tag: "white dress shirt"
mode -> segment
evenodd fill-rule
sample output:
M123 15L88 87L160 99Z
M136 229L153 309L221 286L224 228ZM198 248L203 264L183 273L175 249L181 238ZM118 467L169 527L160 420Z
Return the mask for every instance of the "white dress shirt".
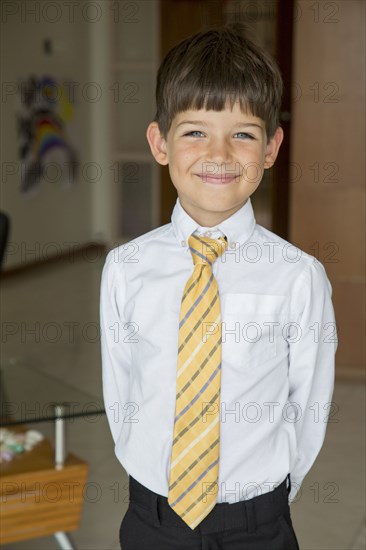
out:
M103 386L105 406L117 456L126 472L150 490L167 497L175 411L179 313L184 287L194 268L187 238L194 232L214 238L225 235L228 241L228 249L212 266L219 288L222 322L222 352L218 502L238 502L273 490L290 472L292 485L289 502L293 501L305 476L314 462L323 444L334 386L335 353L338 345L333 305L331 300L332 288L322 264L312 256L256 223L250 198L236 213L215 227L201 227L184 211L178 197L169 223L109 251L102 272L100 309Z

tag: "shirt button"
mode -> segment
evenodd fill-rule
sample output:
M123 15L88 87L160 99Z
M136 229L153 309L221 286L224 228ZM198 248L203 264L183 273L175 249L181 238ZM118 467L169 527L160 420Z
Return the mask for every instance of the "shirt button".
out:
M207 231L204 235L207 237L211 237L211 233L212 235L211 231Z
M184 246L182 247L186 246L186 241L184 240L181 241L181 246Z
M230 245L230 247L233 248L231 249L236 248L237 244L236 242L232 242Z

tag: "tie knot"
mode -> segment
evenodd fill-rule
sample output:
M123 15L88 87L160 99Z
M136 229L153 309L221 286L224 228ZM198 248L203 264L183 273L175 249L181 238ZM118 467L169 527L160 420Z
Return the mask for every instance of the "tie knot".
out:
M207 264L212 265L216 259L222 255L227 247L227 242L223 236L218 239L213 239L206 237L191 235L188 240L189 246L192 254L194 265L201 264Z

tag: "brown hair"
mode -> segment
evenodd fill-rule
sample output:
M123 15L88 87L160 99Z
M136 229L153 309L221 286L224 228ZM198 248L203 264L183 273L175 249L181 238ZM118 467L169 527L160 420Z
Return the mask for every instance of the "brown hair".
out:
M242 22L234 22L189 36L171 49L164 58L157 73L156 90L156 102L157 108L154 120L158 123L161 134L166 139L173 119L177 113L190 109L223 110L228 99L232 108L235 101L239 100L242 111L261 118L265 122L267 139L271 138L279 124L279 116L283 86L281 75L274 59L247 37L247 28Z

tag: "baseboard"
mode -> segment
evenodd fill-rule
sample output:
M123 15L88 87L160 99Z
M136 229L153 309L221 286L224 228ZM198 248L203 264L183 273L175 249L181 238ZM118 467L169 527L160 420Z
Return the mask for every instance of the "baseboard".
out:
M345 381L356 382L366 384L366 372L363 366L359 366L361 367L343 366L341 365L336 367L335 376L336 381Z
M3 269L1 273L2 278L12 277L40 269L59 261L63 261L67 260L70 261L70 250L66 250L48 257L45 259L41 259L33 262L29 262L16 266ZM91 242L72 249L72 258L75 259L83 255L88 251L92 250L96 252L100 251L101 254L107 251L107 245L102 243L95 243Z

